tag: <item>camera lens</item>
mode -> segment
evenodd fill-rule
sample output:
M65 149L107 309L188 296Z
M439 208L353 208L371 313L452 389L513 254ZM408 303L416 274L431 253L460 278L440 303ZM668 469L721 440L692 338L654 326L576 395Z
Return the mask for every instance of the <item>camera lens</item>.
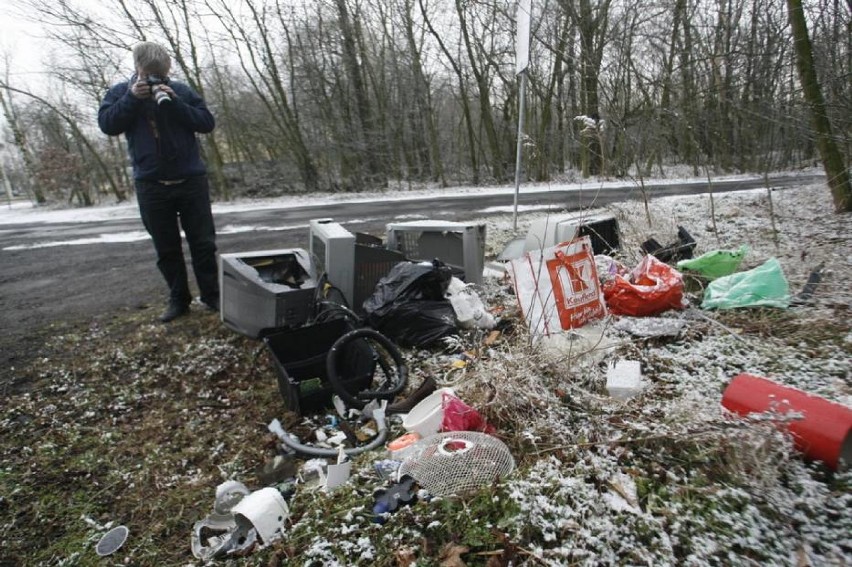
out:
M155 101L158 105L171 100L170 96L166 92L161 90L160 88L156 88L153 92Z

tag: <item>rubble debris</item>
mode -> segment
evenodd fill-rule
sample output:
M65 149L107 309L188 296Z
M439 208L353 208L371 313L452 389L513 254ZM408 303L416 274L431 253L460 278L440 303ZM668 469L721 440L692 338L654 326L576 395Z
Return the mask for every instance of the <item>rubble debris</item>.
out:
M581 328L572 330L561 334L543 338L539 344L540 352L554 362L569 359L574 363L587 368L598 364L609 353L622 344L623 340L608 332L609 326L609 320L589 324Z
M278 419L274 419L268 425L268 430L277 436L286 447L300 454L316 457L327 458L335 458L338 454L337 450L302 444L297 438L286 431ZM387 437L388 429L383 409L375 409L372 414L378 429L375 437L369 442L353 448L344 449L346 455L350 457L373 450L382 445Z
M292 455L275 455L272 459L268 460L259 467L256 473L259 481L266 486L278 483L296 475L297 467Z
M664 317L620 317L614 324L613 328L620 331L626 332L632 335L643 338L674 337L678 336L688 322L682 319Z

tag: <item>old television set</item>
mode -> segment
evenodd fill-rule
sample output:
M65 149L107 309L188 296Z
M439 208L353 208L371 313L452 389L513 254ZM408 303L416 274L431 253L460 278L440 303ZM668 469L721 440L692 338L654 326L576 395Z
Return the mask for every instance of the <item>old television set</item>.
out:
M341 225L328 218L310 220L309 246L310 256L314 263L318 275L325 274L330 284L338 288L343 295L347 303L352 306L354 297L353 292L356 236Z
M317 279L307 250L297 248L224 254L220 255L220 318L228 328L252 338L260 338L277 329L297 327L305 323L312 313L317 284Z
M402 254L385 248L380 238L361 233L352 233L331 218L311 220L309 237L311 256L318 274L325 274L330 284L339 289L350 308L357 312L361 313L363 302L372 294L379 279L388 273L397 262L406 260Z
M401 252L408 259L414 261L429 261L439 259L452 268L455 275L469 283L482 284L486 237L486 228L485 224L425 220L387 224L387 248Z
M614 216L605 214L592 215L572 213L574 214L548 215L531 223L524 245L524 251L538 250L554 246L560 243L570 241L582 236L589 236L594 254L609 254L620 248L620 238L618 224Z

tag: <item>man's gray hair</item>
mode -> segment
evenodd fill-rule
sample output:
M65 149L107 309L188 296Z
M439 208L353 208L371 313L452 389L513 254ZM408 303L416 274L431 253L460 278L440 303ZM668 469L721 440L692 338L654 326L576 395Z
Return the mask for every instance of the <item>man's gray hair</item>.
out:
M171 59L169 54L165 48L158 44L153 42L143 42L136 45L133 49L134 62L137 69L140 69L153 74L165 75L169 72L171 64Z

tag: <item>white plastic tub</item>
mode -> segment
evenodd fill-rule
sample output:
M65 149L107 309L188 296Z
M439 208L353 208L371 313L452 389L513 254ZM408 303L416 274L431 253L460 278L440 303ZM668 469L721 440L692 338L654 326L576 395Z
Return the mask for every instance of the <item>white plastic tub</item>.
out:
M403 421L403 426L406 431L412 432L420 434L421 438L425 438L440 432L444 414L442 404L443 394L447 393L451 395L455 395L451 388L440 388L418 403L405 417Z

